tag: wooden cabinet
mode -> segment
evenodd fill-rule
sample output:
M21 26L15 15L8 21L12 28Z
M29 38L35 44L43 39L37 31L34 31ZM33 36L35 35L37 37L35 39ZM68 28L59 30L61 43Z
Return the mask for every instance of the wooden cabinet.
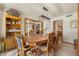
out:
M17 33L21 34L21 17L18 17L6 14L5 17L6 23L5 21L6 25L5 24L6 28L6 38L4 40L4 47L5 51L8 50L10 50L17 47L17 44L14 38L13 37L15 33Z
M6 37L10 37L11 36L15 34L13 33L21 33L21 17L11 16L12 15L7 15L5 16L6 20Z
M4 40L4 46L5 46L4 50L7 51L5 50L10 50L16 48L17 48L17 44L14 38L12 37L10 37Z

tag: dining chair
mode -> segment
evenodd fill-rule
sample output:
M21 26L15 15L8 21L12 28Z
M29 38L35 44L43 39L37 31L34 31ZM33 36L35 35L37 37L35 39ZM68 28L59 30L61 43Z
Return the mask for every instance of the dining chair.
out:
M49 35L49 41L48 39L49 42L48 43L49 47L48 45L48 50L49 52L53 51L53 55L54 55L57 53L55 52L56 48L56 37L55 32L51 32Z
M31 51L27 51L23 53L26 54L27 52L27 56L29 54L33 56L38 56L40 54L38 52L41 50L37 47L39 46L34 43L29 43L26 41L29 41L25 39L27 38L22 36L23 47L26 48L28 48L30 46L31 49L29 50ZM27 43L27 47L25 44Z
M55 31L55 40L53 46L54 44L53 51L54 55L56 55L56 54L61 46L62 46L62 38L63 40L62 32L61 31L57 31L56 33Z
M14 36L18 46L17 49L18 47L18 56L22 54L22 50L21 52L22 48L22 43L21 36L20 36L16 34L15 36Z
M18 56L21 55L26 55L26 54L28 51L32 51L29 49L33 48L29 45L26 45L24 39L23 41L23 36L19 34L15 34L15 38L18 46Z
M53 55L55 56L57 52L57 42L58 42L56 37L56 33L54 32L53 31L50 38L52 39L52 41L51 39L52 43Z
M47 44L43 46L41 46L41 50L42 50L44 54L48 56L49 55L54 55L53 52L54 52L53 49L55 45L54 46L55 40L55 33L53 32L51 33L49 33L48 37Z
M58 31L57 33L57 37L56 38L57 42L56 42L58 46L61 45L62 45L63 36L62 31Z

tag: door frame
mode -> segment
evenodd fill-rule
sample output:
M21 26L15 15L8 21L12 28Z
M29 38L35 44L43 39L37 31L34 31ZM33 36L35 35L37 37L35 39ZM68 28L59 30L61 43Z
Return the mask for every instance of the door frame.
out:
M55 20L57 21L53 21L53 29L55 32L55 22L62 21L63 24L63 20ZM62 30L63 32L63 28L62 26Z
M62 21L62 35L63 33L63 19L61 20L57 20L53 21L53 31L55 31L55 22ZM62 43L63 41L63 35L62 37Z
M78 3L77 11L78 23L77 28L77 32L78 38L79 40L79 5Z

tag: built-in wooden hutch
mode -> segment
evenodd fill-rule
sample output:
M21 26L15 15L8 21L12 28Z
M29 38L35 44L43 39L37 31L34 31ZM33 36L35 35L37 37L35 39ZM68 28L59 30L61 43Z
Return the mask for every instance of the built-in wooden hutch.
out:
M5 28L6 36L4 40L4 50L7 51L5 50L10 50L16 48L17 48L17 44L15 39L14 38L14 34L17 33L21 34L21 26L22 26L21 22L22 18L17 16L11 15L6 13L4 17L5 17L5 24L6 30Z
M6 37L10 37L11 36L15 33L21 33L21 17L18 17L10 15L6 14L8 15L5 15L6 23Z

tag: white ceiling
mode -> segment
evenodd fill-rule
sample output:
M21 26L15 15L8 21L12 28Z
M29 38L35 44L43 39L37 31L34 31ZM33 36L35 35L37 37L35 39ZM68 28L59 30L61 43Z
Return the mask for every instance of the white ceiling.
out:
M14 8L21 11L25 16L29 18L38 19L40 15L42 15L44 12L42 8L45 7L48 9L48 12L46 13L49 18L57 17L58 16L69 13L75 12L77 8L77 4L73 3L51 3L53 4L49 3L4 3L3 5L7 8Z

